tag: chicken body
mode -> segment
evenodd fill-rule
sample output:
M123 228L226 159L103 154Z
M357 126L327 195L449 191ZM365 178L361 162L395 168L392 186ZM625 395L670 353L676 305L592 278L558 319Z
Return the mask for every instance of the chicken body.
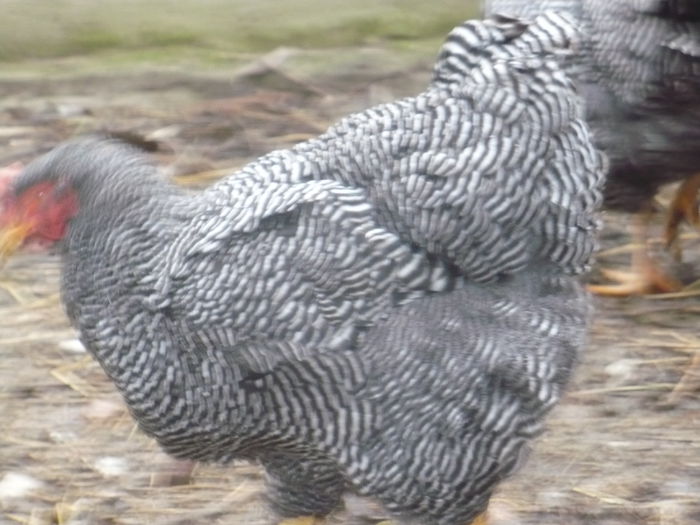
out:
M259 461L267 471L272 504L282 516L324 515L337 508L346 489L378 499L401 522L449 525L469 522L484 510L493 487L519 463L527 440L542 430L542 418L560 398L585 337L590 303L577 278L588 267L598 225L595 212L601 199L603 160L591 143L578 99L552 55L567 52L573 30L564 18L546 14L529 24L499 19L465 23L450 34L438 59L432 84L422 94L349 116L316 139L269 154L199 194L188 194L165 181L140 151L119 141L96 137L70 141L29 165L11 188L18 195L44 180L76 192L80 205L63 242L63 299L84 343L118 387L140 427L176 457L218 461L249 459Z
M611 168L604 194L606 207L629 212L647 211L660 185L687 178L700 173L700 34L700 2L692 0L485 0L485 13L522 17L533 17L548 10L567 13L577 21L582 37L581 49L575 58L567 61L567 70L577 83L586 102L587 119L594 133L595 143L609 156Z

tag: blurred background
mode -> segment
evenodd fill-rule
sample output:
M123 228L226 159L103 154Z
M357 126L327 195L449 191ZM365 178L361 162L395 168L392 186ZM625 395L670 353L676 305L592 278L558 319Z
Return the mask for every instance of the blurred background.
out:
M0 162L6 163L36 154L34 141L22 146L30 129L21 127L39 119L53 131L46 139L105 128L154 133L158 124L121 118L142 110L144 119L156 111L166 111L170 117L187 115L185 128L204 110L226 116L220 127L210 122L209 131L217 135L218 147L205 153L229 159L232 152L249 157L288 141L263 140L245 116L253 105L257 113L285 114L312 99L321 113L311 118L313 132L346 112L412 92L429 78L431 64L443 37L457 22L476 15L480 6L473 0L444 0L434 3L412 0L375 1L305 0L280 1L224 0L103 0L2 0L0 23L0 94L5 98L1 109L13 127L0 136L10 148L0 148ZM207 142L206 137L172 129L156 134L156 138L187 136L187 144ZM221 147L220 141L238 135L239 148ZM247 133L249 146L241 145ZM312 130L295 128L294 133ZM246 95L253 98L231 100Z
M4 61L20 61L24 59L95 55L118 64L128 56L134 61L179 64L198 62L211 65L242 57L246 53L265 52L279 46L292 46L306 49L378 44L399 48L413 45L417 39L439 38L454 25L454 20L476 14L478 4L472 0L442 0L433 3L416 0L356 0L349 2L338 0L294 0L282 2L273 0L120 0L2 0L3 15L0 24L0 58Z

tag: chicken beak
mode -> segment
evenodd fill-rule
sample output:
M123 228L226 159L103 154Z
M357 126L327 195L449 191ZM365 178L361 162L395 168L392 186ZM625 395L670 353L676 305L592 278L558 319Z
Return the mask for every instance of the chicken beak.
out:
M14 223L0 228L0 262L4 261L18 249L33 229L33 225L29 223Z

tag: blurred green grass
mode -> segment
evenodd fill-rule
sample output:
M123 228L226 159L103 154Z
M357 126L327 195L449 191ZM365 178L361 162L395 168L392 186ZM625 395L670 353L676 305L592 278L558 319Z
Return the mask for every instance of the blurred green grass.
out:
M15 62L28 59L109 54L116 51L125 52L135 60L161 61L175 59L182 54L198 54L204 61L209 55L214 60L221 51L240 53L261 53L283 45L304 48L323 48L381 43L400 47L402 42L442 37L457 23L477 14L477 0L324 0L0 0L0 62Z

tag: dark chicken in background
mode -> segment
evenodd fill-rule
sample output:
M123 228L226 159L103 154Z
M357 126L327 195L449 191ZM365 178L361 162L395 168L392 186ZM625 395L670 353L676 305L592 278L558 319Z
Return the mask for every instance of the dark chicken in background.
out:
M467 524L483 514L494 487L521 462L527 442L543 430L543 418L562 395L585 339L590 311L589 299L579 282L594 249L604 164L591 142L577 95L554 56L568 53L575 31L566 19L548 13L529 23L500 18L462 24L449 35L436 63L433 80L424 93L348 116L317 138L265 156L200 193L188 193L164 179L142 150L115 138L94 136L72 140L30 164L6 189L2 199L0 250L6 254L34 237L61 241L63 302L82 340L120 391L141 429L175 457L206 461L252 459L265 467L272 507L291 523L310 523L339 507L345 490L377 499L400 523Z
M667 217L666 242L679 256L678 227L684 220L699 228L698 193L700 186L700 0L485 0L485 13L532 18L549 9L564 13L575 18L582 40L578 53L565 61L566 71L575 81L585 101L587 119L593 131L595 143L610 157L611 168L604 193L604 206L609 209L638 213L635 238L643 246L633 254L633 273L610 271L604 272L621 284L593 286L595 292L616 295L676 290L682 286L676 279L660 269L646 250L648 223L654 208L653 199L661 185L682 180Z

